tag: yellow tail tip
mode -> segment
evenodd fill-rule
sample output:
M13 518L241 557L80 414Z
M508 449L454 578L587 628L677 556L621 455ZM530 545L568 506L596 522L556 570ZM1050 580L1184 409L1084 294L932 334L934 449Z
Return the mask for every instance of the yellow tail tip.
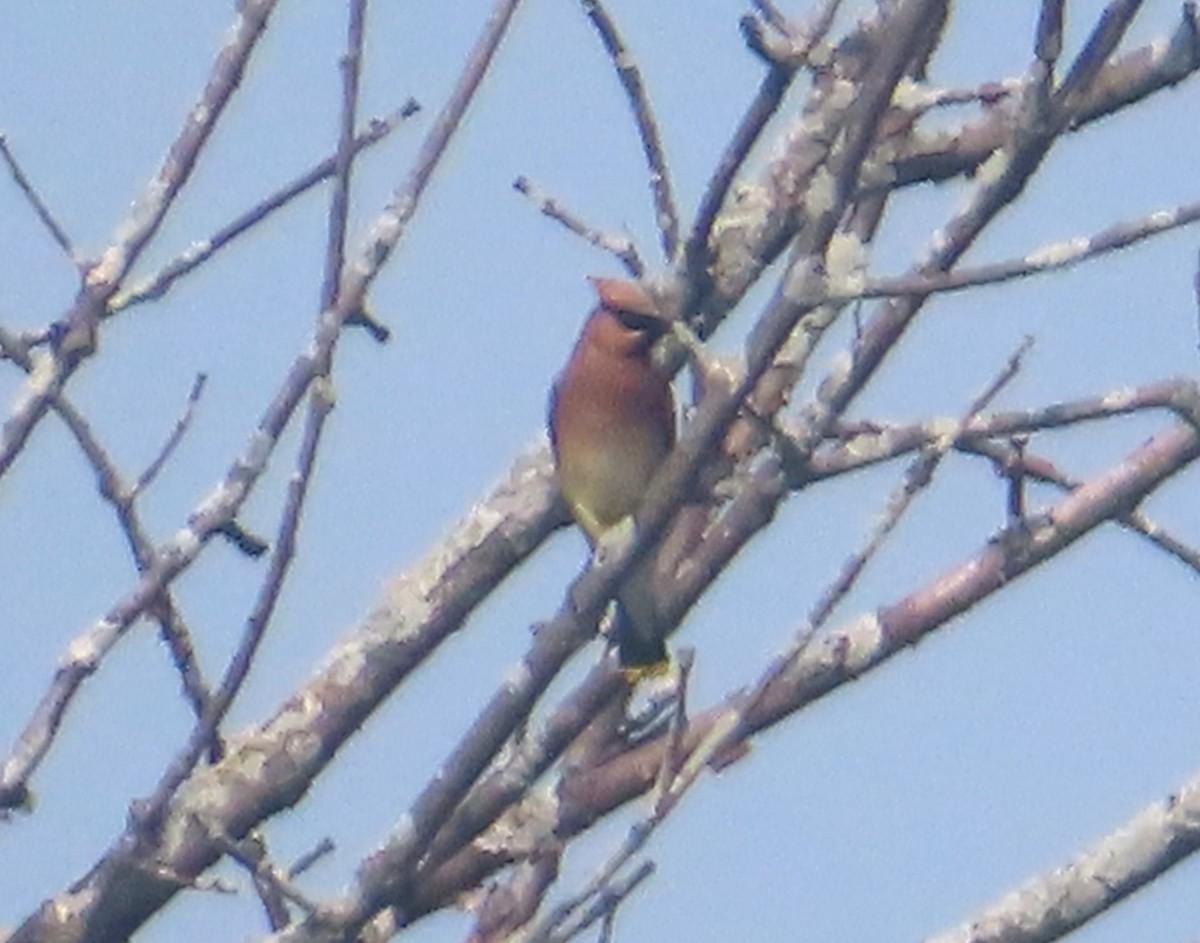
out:
M665 659L660 661L645 664L633 665L621 665L620 670L625 681L632 686L644 680L666 676L671 670L671 662Z

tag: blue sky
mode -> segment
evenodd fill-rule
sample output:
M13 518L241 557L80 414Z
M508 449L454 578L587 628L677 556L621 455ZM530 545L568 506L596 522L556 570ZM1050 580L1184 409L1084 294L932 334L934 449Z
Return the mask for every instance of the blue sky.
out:
M650 848L660 870L622 912L617 930L628 940L677 933L694 940L916 939L951 927L1022 880L1057 865L1171 791L1200 765L1194 574L1111 527L864 680L815 705L764 737L745 761L700 785ZM395 338L382 348L351 332L339 352L335 409L301 536L301 555L259 662L228 729L262 721L372 605L389 578L420 558L541 433L546 393L591 301L585 275L619 273L615 262L546 221L510 187L524 173L599 227L630 232L649 259L657 246L639 146L614 76L576 3L527 0L485 86L372 299ZM153 535L166 539L221 476L311 331L320 292L326 199L313 193L180 285L162 302L126 312L105 327L100 355L71 383L71 394L129 475L149 462L177 416L197 371L209 382L189 435L141 506ZM101 248L177 132L232 18L228 4L60 2L0 13L0 129L81 249ZM1062 275L935 300L852 414L896 421L959 413L1028 333L1037 344L999 406L1024 409L1196 370L1195 237L1186 231ZM329 834L339 849L307 878L313 895L334 893L390 828L525 647L529 624L552 615L586 555L577 533L561 532L515 575L361 733L299 808L267 826L274 854L286 862ZM134 630L86 687L36 783L37 814L5 823L0 841L0 926L9 925L83 873L123 827L129 799L148 793L189 726L174 675L151 628ZM0 486L0 569L7 592L0 698L0 744L15 738L67 644L135 581L132 563L73 441L50 419ZM337 4L283 4L199 170L140 270L148 271L328 153L335 139L343 13ZM692 694L698 710L753 678L875 522L900 471L889 466L800 494L697 607L680 636L699 652ZM1197 197L1194 82L1062 142L1024 199L973 249L968 262L1002 258ZM611 1L653 97L686 218L761 72L735 28L745 6L726 0L677 5ZM382 114L414 95L427 109L359 164L353 215L359 234L406 172L491 4L460 0L449 13L428 4L377 3L371 8L362 115ZM976 551L1003 521L1003 488L986 467L956 456L868 572L834 623L892 600ZM0 188L0 324L40 327L71 304L75 274L6 181ZM954 86L1018 74L1027 66L1037 3L960 3L933 79ZM177 587L211 676L237 641L263 567L215 546ZM1083 941L1194 936L1196 864L1189 863L1077 935ZM181 897L150 930L155 939L256 937L266 930L252 895ZM905 195L881 236L871 270L896 274L921 253L931 228L966 198L962 183ZM1079 477L1102 469L1163 425L1153 416L1038 439L1038 447ZM1200 528L1190 471L1167 485L1146 510L1196 545ZM292 430L243 519L271 533L298 439ZM636 808L570 852L564 888L575 887L618 841ZM1179 4L1150 0L1126 45L1171 32ZM763 299L757 291L712 343L733 352ZM414 934L426 940L462 938L464 917L439 915ZM1102 4L1070 4L1069 56ZM0 369L0 394L9 404L21 378ZM818 354L818 377L839 346Z

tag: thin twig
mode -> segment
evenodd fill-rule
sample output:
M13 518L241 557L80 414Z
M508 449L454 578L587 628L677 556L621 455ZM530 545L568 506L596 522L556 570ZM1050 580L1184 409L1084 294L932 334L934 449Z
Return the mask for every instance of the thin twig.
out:
M0 155L8 167L16 185L29 202L38 218L56 243L72 263L77 265L78 261L72 241L32 184L12 153L5 135L0 132Z
M700 279L705 278L711 259L709 243L713 225L736 176L767 125L783 101L795 75L795 70L776 66L769 68L718 163L704 191L684 252L685 276L690 284L699 284Z
M1170 209L1156 211L1139 218L1115 224L1090 236L1077 237L1041 247L1021 257L973 267L965 267L942 273L922 273L893 277L868 278L860 285L849 283L831 286L831 299L840 301L927 295L953 292L1069 268L1080 263L1130 246L1153 237L1200 221L1200 200Z
M1182 405L1194 387L1187 381L1167 380L1138 387L1099 393L1080 399L1055 403L1032 409L992 413L975 417L964 430L959 442L968 445L984 440L1031 434L1151 410L1169 410L1185 421L1190 421ZM942 435L950 419L935 418L921 422L899 425L870 422L859 425L834 424L829 431L830 439L844 444L822 448L804 463L797 461L798 456L788 456L784 466L789 487L801 488L812 482L869 466L925 446ZM789 431L777 429L777 442L798 450L799 444Z
M506 810L523 797L531 786L576 742L576 738L599 717L609 711L619 710L624 714L622 695L626 687L619 674L601 662L594 666L587 676L531 733L520 739L510 761L501 769L493 770L474 787L439 833L421 867L421 872L430 872L480 834ZM607 738L599 749L608 748Z
M169 436L156 456L138 478L130 490L129 499L133 500L153 482L182 440L192 421L197 404L202 394L207 381L207 374L200 372L195 378L186 400L184 411L177 420Z
M315 847L300 856L287 870L288 879L294 879L304 874L323 858L332 853L336 847L332 839L325 836Z
M985 456L1000 470L1019 462L1022 476L1071 492L1082 482L1058 470L1048 459L1030 455L1014 456L1010 448L991 440L1004 439L1150 410L1169 410L1190 421L1179 405L1196 394L1189 382L1173 380L1020 412L996 413L974 417L964 428L954 448L963 454ZM851 472L928 446L942 438L949 419L937 419L898 427L868 422L861 432L840 428L835 431L844 444L818 451L807 463L788 468L789 486L798 488L826 478ZM1118 518L1118 523L1140 535L1200 575L1200 552L1164 529L1137 509ZM791 446L791 440L779 432L776 441L780 446Z
M32 372L7 420L0 429L0 477L8 471L36 426L77 369L96 349L98 326L106 306L161 225L167 213L190 177L206 144L238 86L277 0L243 0L238 6L236 17L227 41L213 63L208 82L152 180L144 188L125 220L117 227L106 250L88 267L76 302L59 323L49 369Z
M279 907L283 899L289 900L307 913L314 913L318 906L291 882L289 875L271 863L262 836L255 834L238 842L209 824L208 830L211 839L218 848L248 871L253 877L263 902L267 907L273 930L281 929L289 923L290 915Z
M679 241L679 221L668 168L657 123L637 65L628 51L614 22L599 0L580 0L583 10L596 30L613 64L628 100L638 131L649 172L650 187L654 198L655 219L665 257L669 261L675 259Z
M1022 105L1026 110L1032 124L1039 125L1054 121L1051 106L1054 89L1056 65L1062 50L1063 38L1063 18L1065 0L1043 0L1036 29L1034 45L1034 60Z
M94 471L100 496L112 506L138 570L143 572L152 565L155 549L141 523L134 504L135 492L126 486L112 459L94 436L90 424L64 396L60 395L52 406L75 438ZM180 614L169 589L164 587L158 598L147 607L158 623L160 635L167 644L174 665L179 675L184 693L196 717L201 717L211 698L211 693L196 655L190 629ZM50 732L53 739L56 729Z
M66 711L83 683L132 624L154 604L166 586L195 561L211 536L230 530L241 507L261 477L282 434L314 380L328 374L344 318L362 304L366 288L402 234L402 225L394 225L396 210L390 207L374 230L375 236L349 269L354 272L349 291L340 292L337 310L321 312L310 348L296 358L275 399L268 405L244 454L237 457L212 495L205 499L182 529L157 553L136 584L69 647L69 653L0 770L0 807L26 793L28 780L45 757ZM240 78L240 68L249 54L245 30L262 30L269 8L263 0L251 11L251 0L240 7L246 26L232 42L241 55L222 60L221 89ZM49 406L78 362L71 361L53 371L37 393ZM153 230L142 227L131 233L112 265L122 272L123 260L131 261ZM106 297L110 287L102 287L90 298L93 305ZM406 204L405 217L410 219L416 208L415 197ZM422 187L434 167L425 165ZM194 144L194 134L184 134L188 148ZM4 452L0 449L0 473L4 467ZM17 414L23 416L26 408L18 407Z
M812 257L822 253L851 195L849 186L835 187L833 202L818 208L804 231L804 240L784 277L785 285L748 341L747 367L732 392L711 397L700 409L690 429L649 486L643 505L637 516L637 539L623 553L615 552L605 566L594 566L580 582L574 604L580 608L582 592L590 583L619 578L636 560L636 552L658 533L700 463L732 421L746 396L753 390L803 315L813 307L810 285ZM899 51L879 65L872 84L857 102L846 150L838 152L838 173L847 180L854 178L866 154L867 131L889 99L905 63ZM934 3L916 0L904 6L893 25L902 35L912 38ZM643 830L633 830L619 854L627 860L644 841ZM538 641L549 645L565 630L558 619L540 631ZM488 709L489 735L497 725ZM651 830L660 818L649 821ZM903 49L909 48L905 42L897 43ZM666 805L663 816L674 806ZM615 855L613 865L621 866Z
M343 265L354 153L354 132L359 94L359 82L362 62L364 23L366 11L366 0L350 0L347 30L347 47L340 61L342 77L342 95L338 140L330 199L325 264L320 303L322 308L331 308L336 301Z
M220 525L233 518L260 477L282 433L311 384L325 372L335 352L342 318L362 303L366 290L394 249L417 208L418 202L490 63L520 0L498 0L455 90L421 150L411 174L368 233L366 246L346 265L335 310L322 312L310 346L296 359L272 403L264 413L246 454L238 457L223 482L190 517L188 525L168 545L137 589L121 600L94 629L95 639L85 639L81 667L93 669L97 660L146 606L146 599L193 562L204 543ZM108 882L106 873L94 872L93 895L83 909L94 915L111 893L120 893ZM170 898L170 893L149 895L138 909L146 918ZM329 762L330 756L309 755L300 764L304 769ZM21 751L21 765L32 755L40 762L40 743L34 743ZM212 856L193 847L200 858L189 858L185 870ZM361 715L351 727L329 734L345 738L361 721ZM147 853L171 857L171 853L158 844ZM65 703L46 704L46 710L65 710ZM72 912L71 920L86 920L77 907ZM145 830L135 828L134 833L145 837ZM270 814L265 808L254 814Z
M1193 286L1196 309L1197 343L1198 350L1200 347L1200 252L1198 252L1196 270L1193 277ZM6 349L1 339L0 339L0 350Z
M1143 498L1200 453L1200 440L1188 424L1177 424L1058 502L1037 528L1026 543L987 540L977 552L945 574L891 604L867 614L827 638L788 673L774 676L773 689L750 721L748 735L767 729L811 702L847 683L920 641L1014 579L1056 556L1061 550ZM577 780L560 785L557 823L545 823L559 838L572 839L607 812L651 788L665 746L662 738L608 762L599 770L579 771ZM728 715L741 701L734 695L729 704L692 720L686 742L697 744L726 725ZM451 882L416 892L426 908L432 900L445 901L457 886ZM477 881L481 873L464 859L453 866L460 872L469 871Z
M164 773L150 798L138 806L138 827L149 833L157 830L170 800L204 753L214 744L218 729L247 677L278 600L280 592L295 554L295 543L302 512L313 472L324 423L333 407L332 392L326 380L314 383L306 426L294 473L289 483L287 500L281 517L270 565L236 651L230 660L220 684L209 701L208 708L193 728L188 740Z
M1035 40L1035 55L1038 60L1046 64L1048 73L1053 76L1053 67L1061 54L1063 42L1065 0L1042 0Z
M64 395L60 393L51 405L71 433L91 467L96 478L98 494L112 507L139 572L146 571L154 561L155 548L140 521L135 505L136 491L126 484L114 461L96 437L89 422ZM184 692L196 716L201 716L210 698L209 687L196 658L190 630L180 614L169 591L165 587L158 599L148 607L158 622L160 633L170 650L173 662L180 676ZM0 327L0 350L26 372L35 369L28 348ZM58 727L56 722L45 732L51 742L57 735ZM19 797L24 791L24 784L13 783L13 795ZM70 674L57 677L55 683L70 683Z
M908 468L901 487L890 497L884 514L863 546L853 553L844 565L838 578L823 592L810 612L805 628L801 632L801 645L797 648L796 657L802 652L803 647L828 620L838 605L852 589L864 569L911 506L916 496L928 486L938 465L960 440L973 421L1018 373L1024 356L1032 345L1032 339L1027 337L1012 355L1001 372L971 404L953 428L940 437L932 447L927 447Z
M1010 97L1017 89L1014 84L989 81L974 87L937 87L922 83L910 82L898 92L896 106L911 118L920 116L940 108L969 104L994 105Z
M1006 452L1003 447L995 443L968 440L961 443L959 448L963 453L981 455L989 459L999 469L1019 464L1019 471L1026 478L1049 484L1064 491L1072 491L1081 486L1082 481L1061 471L1052 461L1040 456L1031 456L1022 449L1011 449ZM1138 508L1115 518L1117 524L1145 539L1152 545L1190 569L1195 575L1200 575L1200 551L1172 534Z
M586 900L578 900L569 916L563 918L559 927L554 931L536 929L523 943L566 943L598 921L604 921L605 933L611 936L611 927L620 906L638 887L655 873L656 865L651 861L643 861L626 876L613 875L605 884L590 889Z
M667 749L664 752L662 765L659 772L657 794L654 804L656 808L667 794L682 762L682 739L687 726L687 701L689 680L694 662L695 650L688 646L677 654L677 681Z
M771 0L751 0L752 4L766 22L779 32L785 36L791 38L795 35L795 29L788 19L775 5Z
M361 254L358 264L344 272L338 295L338 306L350 313L360 310L368 289L399 242L418 207L425 191L497 51L520 0L497 0L495 5L450 97L440 111L422 144L413 167L404 183L396 191L366 237L370 250Z
M791 24L771 3L753 3L760 16L747 15L742 17L739 24L745 41L750 50L771 66L793 70L811 65L811 55L825 40L841 5L841 0L825 0L820 8L800 25Z
M674 490L678 483L676 476L686 477L694 449L706 454L716 434L732 416L745 393L752 389L808 306L804 252L822 251L845 206L836 200L832 206L825 207L804 231L805 239L796 257L800 260L785 277L784 297L768 315L768 321L756 331L749 345L748 369L739 387L728 401L721 400L702 407L691 433L682 440L679 448L650 487L643 512L638 514L638 523L652 529L657 520L658 504L655 499ZM838 155L837 174L847 181L854 176L866 152L867 128L872 126L884 103L888 100L903 66L902 58L894 57L881 64L851 121L848 139L854 143ZM910 36L932 7L926 3L905 4L894 26ZM839 185L834 192L838 198L848 198L850 188ZM640 839L635 831L626 847L636 848ZM542 630L548 635L557 627L553 624Z
M639 884L652 875L655 869L653 862L643 860L626 879L620 878L620 873L645 844L654 830L643 823L639 823L630 828L622 845L598 868L596 872L575 895L557 906L535 923L523 937L522 943L550 943L554 941L566 941L604 913L604 902L611 900L614 906L626 898ZM615 894L617 888L624 888L623 893Z
M794 647L778 656L754 684L751 694L734 693L727 704L692 720L687 737L694 758L709 756L708 744L728 738L730 730L738 731L738 742L773 726L799 709L853 681L952 621L957 616L1059 554L1062 550L1143 500L1178 471L1200 458L1200 435L1190 423L1176 423L1058 501L1021 540L990 539L963 562L900 599L863 616L814 645L795 663L790 660ZM557 792L564 802L555 834L569 838L598 819L601 814L651 788L666 743L660 738L605 764L594 779L585 771L580 782L564 783ZM637 834L631 833L622 851L643 840L648 820ZM760 707L747 716L742 710L751 697ZM1190 820L1194 810L1188 809L1178 821ZM771 690L757 694L759 685L768 685ZM689 775L690 759L679 779Z
M967 425L1015 376L1031 341L1027 338L1009 360L1002 371L970 405L954 430L921 455L906 472L902 485L891 497L883 517L863 546L851 556L838 576L815 603L805 623L798 632L785 657L778 659L753 688L736 702L691 754L655 807L655 817L646 824L651 829L674 808L712 762L744 737L747 718L756 711L773 683L803 656L815 636L850 590L865 567L911 506L914 498L927 487L935 470Z
M165 295L178 279L190 273L237 238L310 189L336 174L337 157L335 153L276 191L208 237L196 243L162 267L157 273L141 280L114 296L107 309L110 314ZM371 119L367 129L356 136L354 146L356 154L382 141L406 119L420 111L420 105L411 97L403 106L384 118Z
M542 190L525 176L518 176L513 183L514 189L531 200L542 214L559 223L591 244L614 255L629 273L637 279L643 276L645 268L636 246L630 238L614 236L591 227L580 218L564 207L559 201Z
M1055 107L1063 118L1069 120L1081 101L1089 92L1096 77L1108 62L1142 6L1144 0L1112 0L1102 13L1083 47L1053 97Z
M326 359L323 370L312 385L309 413L296 471L291 480L270 565L237 651L231 660L209 710L195 728L187 746L174 761L144 809L144 824L157 829L169 800L194 767L204 749L216 738L218 727L248 675L294 557L296 537L318 451L322 429L335 401L327 374L332 364ZM350 7L347 32L347 50L342 59L343 97L329 225L325 274L321 299L322 310L335 306L343 265L351 170L355 152L354 129L363 41L366 0L353 0Z
M1068 130L1075 132L1110 115L1127 110L1193 77L1200 68L1200 45L1194 3L1183 3L1178 28L1169 36L1130 50L1106 63L1092 81L1091 87L1073 109ZM892 165L895 177L886 184L890 188L911 186L916 183L941 181L964 175L970 175L1002 145L1011 132L1012 115L1001 110L986 114L979 120L948 133L935 135L899 157Z

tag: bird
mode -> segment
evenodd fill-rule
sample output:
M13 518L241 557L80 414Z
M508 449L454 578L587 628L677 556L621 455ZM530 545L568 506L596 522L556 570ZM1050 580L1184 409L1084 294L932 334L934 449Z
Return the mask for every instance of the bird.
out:
M548 424L560 490L570 511L594 551L603 534L636 511L650 481L674 445L676 436L676 409L670 381L651 361L651 348L671 327L644 286L629 280L593 277L589 279L598 297L567 362L551 388ZM620 589L612 634L616 641L619 666L629 680L667 672L669 661L665 640L666 630L657 601L655 555L653 551L636 566Z

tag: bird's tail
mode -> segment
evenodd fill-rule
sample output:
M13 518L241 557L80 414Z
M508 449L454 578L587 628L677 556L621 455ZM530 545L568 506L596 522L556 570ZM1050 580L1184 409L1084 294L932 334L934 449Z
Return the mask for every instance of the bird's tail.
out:
M634 683L641 680L666 674L670 666L668 651L663 638L643 635L636 630L622 607L618 607L617 617L614 628L618 652L618 664L627 681Z
M619 666L629 683L665 674L670 670L670 658L665 640L670 626L660 610L659 593L664 586L669 586L679 566L695 550L707 521L707 509L702 504L685 505L677 515L659 547L637 567L620 591L615 616L610 632L617 645Z
M627 680L633 682L666 673L669 669L669 656L665 640L666 628L660 615L654 589L654 563L650 561L641 564L627 581L620 593L611 635L616 641L619 665Z

